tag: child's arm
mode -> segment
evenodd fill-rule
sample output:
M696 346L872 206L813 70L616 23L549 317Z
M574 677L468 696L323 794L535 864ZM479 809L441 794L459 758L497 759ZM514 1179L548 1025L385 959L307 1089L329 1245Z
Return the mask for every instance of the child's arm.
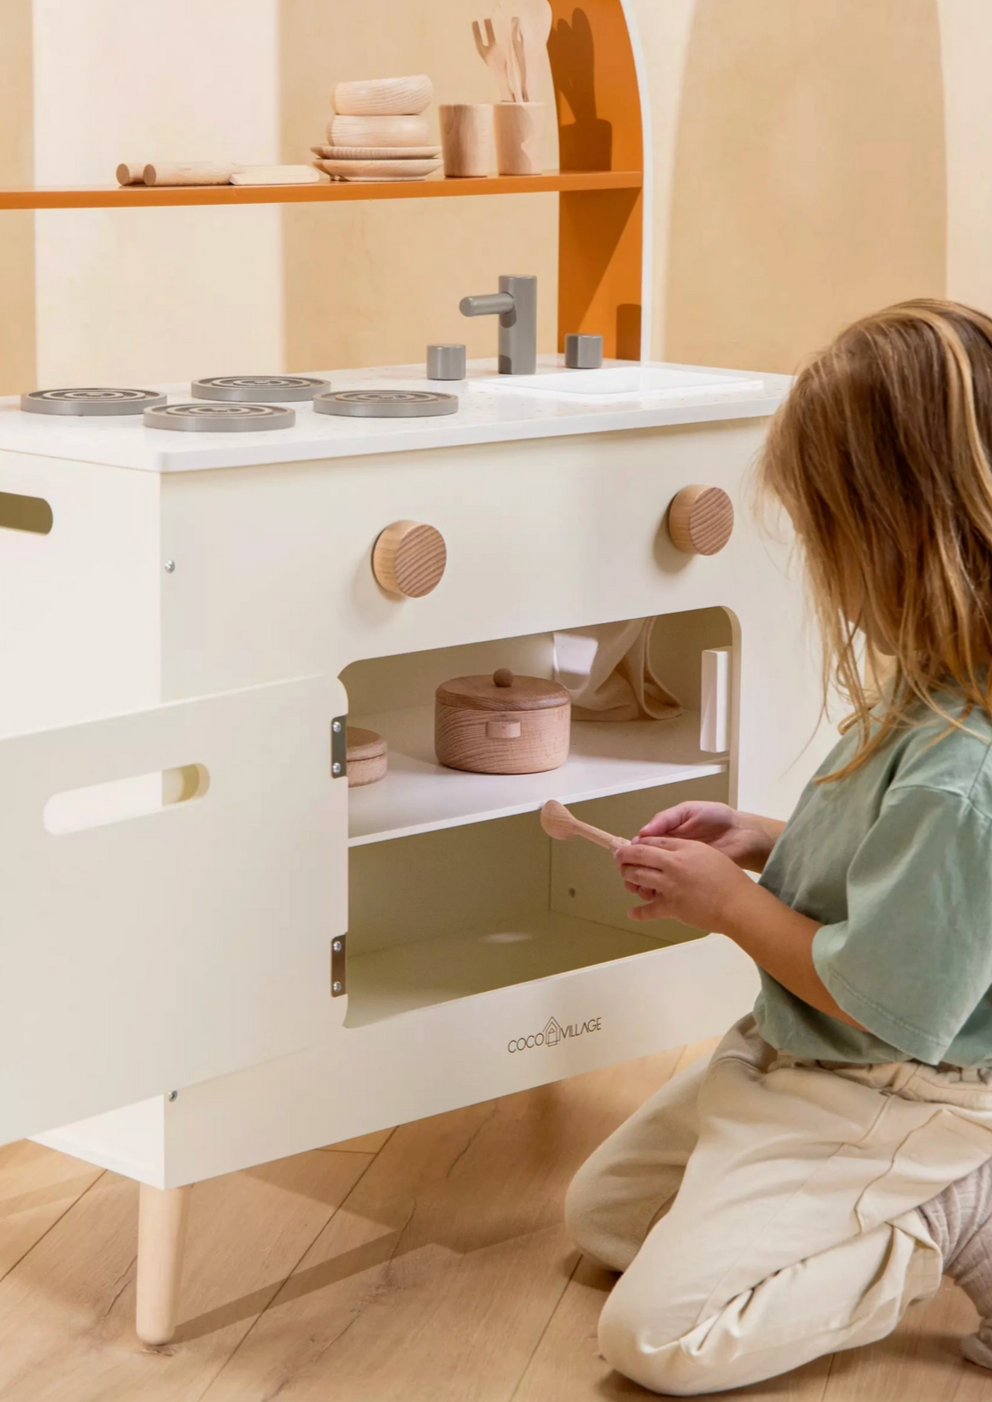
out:
M819 977L813 961L812 946L819 923L795 911L749 879L730 857L701 841L661 837L641 840L620 849L615 855L628 889L646 897L647 903L630 911L631 918L642 920L675 918L695 927L727 935L790 992L818 1010L863 1031L863 1026L841 1009Z
M759 873L763 870L773 847L785 824L777 820L739 811L719 802L689 801L658 813L640 832L639 839L666 836L702 842L724 853L739 867Z

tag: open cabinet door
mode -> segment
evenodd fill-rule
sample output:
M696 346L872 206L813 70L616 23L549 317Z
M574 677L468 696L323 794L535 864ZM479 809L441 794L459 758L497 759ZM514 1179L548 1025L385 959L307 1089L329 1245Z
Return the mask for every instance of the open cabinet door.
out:
M0 1143L26 1136L301 1049L316 1042L343 1018L344 998L331 1003L330 944L347 924L347 782L331 776L331 722L347 705L341 684L320 676L249 689L0 741Z

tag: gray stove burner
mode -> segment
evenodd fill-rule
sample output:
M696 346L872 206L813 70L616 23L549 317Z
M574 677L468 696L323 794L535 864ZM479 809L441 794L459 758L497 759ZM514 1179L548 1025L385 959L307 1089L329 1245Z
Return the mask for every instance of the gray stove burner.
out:
M148 409L144 415L144 426L164 430L226 432L275 430L291 428L295 423L295 410L285 407L261 404L192 402Z
M316 394L330 389L329 382L320 378L286 375L266 376L237 376L211 377L194 381L190 390L194 398L216 401L279 403L279 402L309 400Z
M84 416L135 415L149 408L165 405L166 395L148 390L132 389L84 387L77 388L36 391L21 395L20 406L22 411L40 414Z
M433 392L385 390L350 390L317 395L312 403L316 412L333 415L361 417L416 417L454 414L458 411L459 401L456 395Z

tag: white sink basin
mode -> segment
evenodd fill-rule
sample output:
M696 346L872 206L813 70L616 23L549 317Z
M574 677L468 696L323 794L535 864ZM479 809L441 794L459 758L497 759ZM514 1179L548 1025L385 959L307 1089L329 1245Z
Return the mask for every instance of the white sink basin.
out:
M764 380L730 375L715 371L700 371L629 362L625 364L608 365L598 369L576 370L551 367L540 369L533 375L487 375L471 382L479 388L493 388L573 399L578 397L612 401L626 399L667 398L760 391Z

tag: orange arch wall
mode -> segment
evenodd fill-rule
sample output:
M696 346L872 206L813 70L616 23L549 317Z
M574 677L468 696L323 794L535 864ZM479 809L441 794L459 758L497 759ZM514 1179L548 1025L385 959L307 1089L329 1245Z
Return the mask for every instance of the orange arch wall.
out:
M562 171L606 169L644 172L644 143L641 94L633 44L622 0L551 0L553 15L549 49L554 82ZM643 189L563 193L560 198L558 338L561 351L567 332L602 333L605 355L640 360L644 317L642 282L645 195Z

